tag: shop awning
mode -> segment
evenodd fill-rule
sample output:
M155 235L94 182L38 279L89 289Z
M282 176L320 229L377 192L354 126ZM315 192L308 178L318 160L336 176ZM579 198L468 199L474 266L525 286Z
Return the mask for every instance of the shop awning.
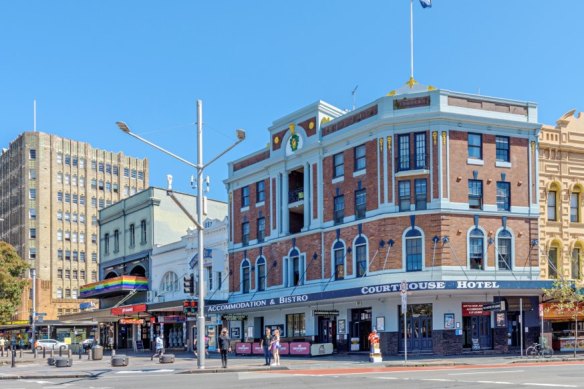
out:
M101 298L114 296L126 293L133 290L140 291L148 291L148 280L146 277L132 276L128 276L124 275L124 276L115 277L81 286L79 298L94 298L98 297Z
M148 309L147 307L148 312L152 313L157 312L174 312L183 311L183 303L188 300L176 300L172 301L148 304ZM205 303L206 305L210 305L226 303L226 300L206 300ZM195 298L194 301L198 301Z
M575 309L569 309L561 310L556 303L550 302L544 304L544 319L551 321L573 321L575 318L576 313L579 321L584 320L584 303L582 303Z
M95 321L96 322L113 322L118 321L119 317L111 314L111 309L98 309L96 310L86 311L70 314L64 315L59 316L59 321L70 322Z

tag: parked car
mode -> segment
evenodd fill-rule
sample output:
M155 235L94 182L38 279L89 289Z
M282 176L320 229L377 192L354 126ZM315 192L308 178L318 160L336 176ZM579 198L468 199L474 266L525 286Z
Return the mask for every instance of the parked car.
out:
M92 348L96 343L94 338L89 338L82 341L82 346L83 350L88 350Z
M68 345L62 342L52 339L41 339L39 340L38 340L36 345L37 349L48 349L59 350L64 345L63 350L67 350L68 349Z

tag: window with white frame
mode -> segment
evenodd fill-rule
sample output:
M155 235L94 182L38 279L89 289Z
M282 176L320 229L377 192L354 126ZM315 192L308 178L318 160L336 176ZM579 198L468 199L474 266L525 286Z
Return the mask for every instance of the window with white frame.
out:
M167 271L163 276L161 280L160 287L160 292L168 292L173 293L179 291L179 278L176 273L172 271Z
M356 240L354 246L355 259L356 271L356 277L362 277L366 276L368 268L367 247L367 241L364 236L359 236Z
M421 271L423 266L423 240L422 233L416 228L411 228L404 236L404 242L406 258L406 271L410 272L415 271Z
M469 266L471 269L484 270L484 234L479 228L475 227L469 234L469 246L468 250L469 254Z
M335 280L343 280L345 277L345 271L346 267L345 260L345 248L344 244L340 241L336 241L333 246L334 274Z
M249 261L246 259L242 262L241 267L241 284L242 282L241 289L242 293L249 293L251 287L250 283L251 279L250 277L251 269Z
M266 289L266 262L264 257L260 257L256 262L257 287L258 292L259 291L265 291Z
M512 246L512 237L511 233L507 230L502 230L498 233L497 240L497 263L498 269L503 270L512 270L512 257L513 253Z

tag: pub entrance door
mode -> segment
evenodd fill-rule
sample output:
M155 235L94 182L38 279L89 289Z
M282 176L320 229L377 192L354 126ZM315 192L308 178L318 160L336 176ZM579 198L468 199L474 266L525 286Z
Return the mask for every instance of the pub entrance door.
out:
M372 312L371 308L365 308L361 309L355 309L351 310L351 316L352 320L351 322L350 331L351 343L353 343L353 338L358 344L358 350L354 350L351 345L351 351L365 351L369 350L369 344L368 337L372 329Z
M414 304L408 306L407 317L406 321L407 325L407 345L408 353L433 352L432 333L432 304ZM398 352L404 352L404 338L403 317L400 306L398 309L399 331L399 335Z

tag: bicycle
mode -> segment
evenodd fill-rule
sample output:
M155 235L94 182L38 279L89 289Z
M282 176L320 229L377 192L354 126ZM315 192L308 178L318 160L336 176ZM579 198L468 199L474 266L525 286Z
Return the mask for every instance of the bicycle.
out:
M551 348L543 346L538 343L534 343L526 349L526 355L529 357L540 357L549 358L553 355L553 351Z

